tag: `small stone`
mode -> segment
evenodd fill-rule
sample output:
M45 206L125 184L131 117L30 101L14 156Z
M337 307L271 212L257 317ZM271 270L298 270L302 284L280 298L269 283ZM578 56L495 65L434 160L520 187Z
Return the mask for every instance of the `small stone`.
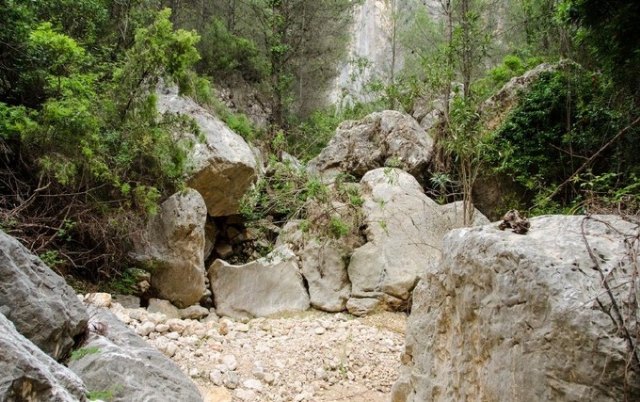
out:
M108 293L89 293L84 298L84 302L93 305L97 307L106 308L110 307L112 302L112 296Z
M256 394L254 391L250 390L243 389L239 389L234 392L236 398L246 402L255 401L256 399Z
M210 373L209 378L212 383L217 386L222 386L223 384L223 373L219 370L212 370Z
M174 343L168 343L164 351L163 351L165 355L169 357L173 357L176 354L177 350L177 345Z
M269 373L265 373L263 378L264 382L270 385L272 385L275 381L275 377L273 374Z
M194 305L187 308L180 310L179 311L180 318L185 319L190 319L199 320L209 315L209 309L206 308L199 305Z
M185 323L181 320L177 319L170 319L166 321L166 324L169 325L171 331L176 332L180 334L184 331L186 327Z
M147 321L148 314L146 310L142 308L137 308L139 309L135 309L129 310L129 316L130 318L141 322L143 321Z
M242 384L244 388L260 391L263 387L262 383L259 380L255 379L246 379Z
M157 325L156 324L155 331L159 333L164 333L168 331L169 330L169 326L165 323L162 323Z
M141 305L141 300L139 297L131 295L125 295L117 294L113 296L113 301L117 302L123 307L129 309L138 309Z
M178 308L173 305L169 301L160 299L153 298L149 300L149 304L147 310L150 313L160 313L165 315L168 319L176 318L180 318L180 314Z
M152 314L148 314L148 320L152 322L157 325L158 324L165 323L167 319L167 315L160 313L150 313Z
M180 334L176 332L170 332L165 335L168 339L177 340L180 338Z
M136 333L141 336L148 336L151 332L155 330L155 326L154 322L146 321L140 325L136 330Z
M325 328L321 327L316 327L314 331L316 335L321 335L325 333L326 332Z
M195 378L199 377L200 373L198 369L196 368L192 368L189 372L190 377Z
M248 332L250 328L249 329L249 325L242 323L238 323L234 328L236 331L241 332Z
M235 370L236 369L238 365L236 357L233 355L224 355L221 360L224 365L231 371Z
M239 383L239 376L236 372L232 371L227 371L224 375L223 383L226 388L233 389L237 388L237 387Z

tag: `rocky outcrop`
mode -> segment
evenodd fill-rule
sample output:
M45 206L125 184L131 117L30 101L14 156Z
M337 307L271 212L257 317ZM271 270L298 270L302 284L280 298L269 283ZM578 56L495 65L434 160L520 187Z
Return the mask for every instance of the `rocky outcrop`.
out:
M456 217L457 206L440 206L424 194L421 187L414 177L399 169L382 168L366 173L361 182L364 201L363 210L367 243L353 251L348 269L348 273L352 284L352 294L347 307L351 313L360 315L379 308L396 310L408 307L411 293L419 278L427 272L435 272L441 256L441 243L445 233L454 228L462 226L462 220ZM477 219L483 223L481 214L476 211ZM463 208L459 205L461 216Z
M329 179L341 173L347 173L359 178L369 171L380 167L389 166L399 167L420 179L423 175L432 155L433 147L433 141L428 135L412 117L403 113L395 111L384 111L372 114L359 121L348 121L341 124L336 131L335 135L324 150L315 158L309 162L308 169L311 173L318 174Z
M0 313L0 373L0 401L41 401L64 402L85 401L86 390L81 380L74 373L51 358L18 332L12 322Z
M244 139L232 131L221 121L191 99L179 95L176 88L163 88L158 94L157 106L160 113L186 116L191 118L197 123L200 133L204 137L204 141L200 141L193 133L178 133L181 139L191 140L194 144L189 156L192 172L187 181L188 186L199 191L204 198L210 216L228 216L238 212L239 200L255 180L257 173L257 166L254 154Z
M638 298L638 265L632 257L639 252L638 227L617 217L546 216L531 219L531 229L525 236L498 230L497 225L461 229L449 233L444 241L444 258L437 270L426 272L415 291L412 313L409 319L402 374L394 387L393 402L444 401L607 401L636 400L640 399L640 386L635 357L631 354L610 295L614 298L622 317L638 317L637 304L627 302ZM627 327L637 325L634 319L625 318ZM605 290L604 278L610 290Z
M523 75L513 78L508 82L494 95L482 103L479 110L482 119L486 129L493 130L501 126L505 119L517 104L520 98L532 84L534 84L542 74L563 69L571 64L567 61L562 61L556 64L544 63L528 71Z
M57 360L68 354L74 343L74 338L83 333L87 325L88 317L84 308L66 282L48 267L36 256L31 253L15 239L0 231L0 310L15 326L18 331L46 353Z
M111 312L90 306L92 322L100 323L105 329L102 334L93 333L78 352L78 357L69 362L69 368L83 380L89 391L109 394L109 400L114 402L123 401L179 401L192 402L203 401L200 393L195 385L178 367L160 352L152 347L116 318Z
M239 318L263 317L286 312L303 311L309 308L309 297L304 285L296 257L288 247L284 246L276 249L266 257L260 259L244 265L235 266L218 259L210 267L208 273L218 315Z
M351 292L351 285L347 270L350 257L354 249L364 244L359 232L360 214L357 207L345 199L349 196L359 198L359 185L355 183L342 183L336 186L330 186L326 199L309 201L305 206L307 212L306 221L290 221L281 230L277 240L277 245L287 244L294 252L300 261L300 268L308 287L311 306L322 311L335 312L344 311ZM336 233L336 224L342 225L343 229L342 233Z
M202 197L196 190L188 189L183 192L175 194L163 203L158 214L152 217L145 232L136 240L136 258L147 265L151 274L151 286L158 296L171 302L180 307L187 307L196 303L200 300L205 292L205 274L204 259L206 208Z

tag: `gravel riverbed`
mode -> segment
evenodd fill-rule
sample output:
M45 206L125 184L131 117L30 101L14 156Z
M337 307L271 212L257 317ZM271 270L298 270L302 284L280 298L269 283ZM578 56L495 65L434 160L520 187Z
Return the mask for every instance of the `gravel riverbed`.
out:
M127 309L114 302L110 310L151 344L173 360L200 388L206 401L215 402L257 401L290 402L308 401L329 402L385 402L389 400L390 389L397 377L404 345L406 315L399 313L385 313L359 318L340 313L331 314L314 311L274 318L259 318L244 322L209 315L199 320L170 318L160 313L150 313L143 309Z

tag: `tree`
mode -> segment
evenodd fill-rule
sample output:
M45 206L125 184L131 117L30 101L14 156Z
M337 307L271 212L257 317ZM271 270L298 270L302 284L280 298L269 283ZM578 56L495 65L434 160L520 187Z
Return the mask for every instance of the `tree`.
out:
M640 2L633 0L614 0L605 2L592 0L564 0L560 7L560 15L567 22L575 24L577 28L575 39L578 46L583 46L591 50L591 54L584 55L581 61L589 63L589 55L594 57L595 64L606 71L620 86L637 98L640 96L640 74L637 67L640 63L640 26L637 22L640 17Z

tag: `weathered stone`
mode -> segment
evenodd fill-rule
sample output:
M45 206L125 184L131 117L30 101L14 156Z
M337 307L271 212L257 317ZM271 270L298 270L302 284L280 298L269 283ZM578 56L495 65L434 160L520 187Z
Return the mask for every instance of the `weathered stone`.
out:
M36 256L31 253L15 239L0 231L0 292L0 310L15 326L18 331L46 353L58 360L69 352L74 343L74 338L83 333L87 327L88 317L85 309L71 288Z
M181 309L179 312L181 319L188 319L199 320L204 318L209 315L209 310L206 308L198 305L194 305L185 309Z
M444 258L437 270L426 272L413 294L414 300L408 328L402 374L394 387L393 402L450 401L472 400L477 401L603 401L638 400L640 396L640 378L634 369L627 343L615 321L617 314L612 308L612 295L623 317L637 315L626 302L633 293L635 300L640 296L637 269L628 257L639 253L638 226L614 216L587 218L580 216L545 216L531 219L531 228L525 236L498 229L496 224L452 231L444 240ZM607 280L610 291L605 290L603 278Z
M330 312L338 312L344 310L351 291L351 286L347 272L347 263L350 252L339 239L312 239L305 243L303 248L298 254L301 258L301 270L308 284L311 305L315 308Z
M136 257L150 266L152 274L151 279L151 285L160 298L168 300L179 307L185 307L197 303L205 292L204 245L206 214L206 207L202 197L196 190L188 189L183 192L175 194L162 203L160 211L156 216L152 217L145 232L138 238L133 239L136 245Z
M464 218L464 206L462 201L458 201L452 203L446 204L439 207L443 217L448 221L447 227L451 229L465 227ZM481 226L490 223L490 220L480 212L475 209L472 215L472 220L468 226Z
M309 299L295 256L291 250L281 246L265 257L250 263L239 266L231 265L221 260L216 260L209 269L209 277L218 315L239 318L247 318L265 316L286 312L297 311L303 311L309 308Z
M380 298L369 298L351 297L348 301L346 305L347 310L352 314L356 316L361 316L365 315L370 314L380 309L381 303Z
M310 161L307 169L312 173L318 174L329 179L341 173L351 174L359 178L371 170L385 166L393 166L400 167L421 180L432 155L433 149L433 141L428 135L412 117L403 113L395 111L384 111L372 114L359 121L348 121L341 124L336 131L335 135L320 155Z
M141 304L141 300L139 297L131 295L123 295L117 294L113 296L113 301L120 304L124 308L132 309L139 308Z
M204 142L199 141L192 133L179 133L180 138L192 140L194 144L189 156L189 160L192 165L192 173L187 182L188 186L199 191L204 198L209 215L214 216L227 216L238 212L239 202L242 196L249 188L256 178L257 166L254 154L248 144L238 135L232 131L221 121L191 99L178 95L176 87L162 89L158 95L157 107L160 113L183 115L192 118L197 124L201 133L204 137Z
M18 332L12 322L7 319L4 315L0 313L0 374L0 401L43 401L64 402L85 401L87 392L81 379L68 369L55 361Z
M97 307L107 308L111 306L112 300L111 294L107 293L89 293L84 297L83 302L93 305Z
M106 391L111 393L111 401L141 401L146 400L169 401L203 401L195 384L172 362L159 351L137 336L108 311L91 308L92 319L102 322L108 327L104 335L94 334L88 338L82 348L94 351L70 362L68 367L82 378L89 391Z
M151 298L153 299L149 299L149 303L147 309L148 313L158 313L163 314L169 319L176 318L180 318L180 310L168 301L166 300Z
M366 228L365 233L368 242L353 252L348 269L354 297L365 298L373 296L379 298L384 294L406 301L421 274L434 269L440 258L441 238L447 229L438 205L424 194L420 185L412 176L402 170L385 168L372 171L366 174L361 181L364 201L363 210Z

